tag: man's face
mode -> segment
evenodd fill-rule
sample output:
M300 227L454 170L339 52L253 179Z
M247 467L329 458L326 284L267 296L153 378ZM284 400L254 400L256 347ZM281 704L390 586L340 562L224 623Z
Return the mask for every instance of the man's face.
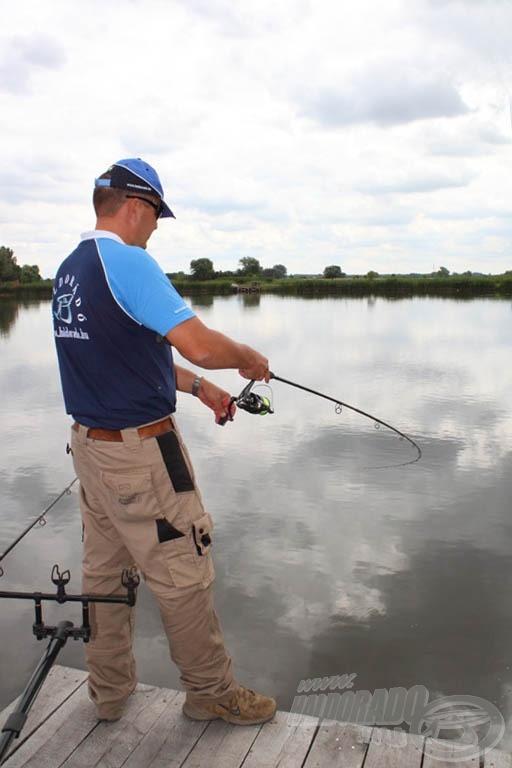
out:
M146 197L141 195L134 198L138 204L139 217L134 235L134 244L146 249L148 241L153 232L157 229L158 223L158 219L160 212L160 201L155 198Z

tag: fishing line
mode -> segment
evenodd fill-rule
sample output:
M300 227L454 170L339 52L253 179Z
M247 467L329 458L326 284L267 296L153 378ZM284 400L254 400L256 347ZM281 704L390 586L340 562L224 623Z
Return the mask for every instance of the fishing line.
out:
M33 522L29 524L25 530L16 538L0 556L0 563L20 542L30 531L33 527L39 523L43 527L46 523L45 516L62 497L71 492L71 488L78 479L76 476L53 500ZM0 564L0 577L4 575L4 570Z
M327 400L335 404L336 413L341 413L344 407L372 420L377 428L381 425L387 428L412 445L416 452L416 456L410 460L396 464L377 467L373 469L397 467L415 463L422 457L422 451L418 444L410 437L395 427L381 419L365 411L340 400L300 384L291 381L276 375L270 371L270 378Z

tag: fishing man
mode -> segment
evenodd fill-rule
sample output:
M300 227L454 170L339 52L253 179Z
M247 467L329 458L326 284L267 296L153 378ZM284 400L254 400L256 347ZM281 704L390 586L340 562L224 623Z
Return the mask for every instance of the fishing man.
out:
M188 454L175 423L176 391L192 394L212 410L218 423L230 416L230 394L196 372L173 363L172 346L189 362L204 369L237 369L244 378L269 381L269 361L257 351L205 326L176 291L145 246L161 218L175 218L167 204L157 171L141 159L129 158L115 163L95 181L93 203L97 219L96 229L83 235L80 243L58 268L53 291L54 331L66 411L73 417L71 445L76 472L80 481L80 505L84 529L83 589L86 594L124 594L120 578L124 569L138 568L157 599L171 654L187 694L183 713L195 720L222 719L234 724L256 724L273 718L276 702L241 686L235 678L213 603L212 519L203 507ZM136 685L136 669L132 649L135 613L126 604L91 604L92 638L86 646L90 695L102 720L117 720L121 715L123 706Z

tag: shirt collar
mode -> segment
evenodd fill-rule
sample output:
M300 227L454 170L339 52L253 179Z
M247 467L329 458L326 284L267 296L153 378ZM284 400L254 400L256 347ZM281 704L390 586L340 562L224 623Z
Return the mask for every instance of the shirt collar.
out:
M121 244L125 244L121 237L115 233L111 231L105 230L91 230L81 234L81 240L95 239L104 238L111 239Z

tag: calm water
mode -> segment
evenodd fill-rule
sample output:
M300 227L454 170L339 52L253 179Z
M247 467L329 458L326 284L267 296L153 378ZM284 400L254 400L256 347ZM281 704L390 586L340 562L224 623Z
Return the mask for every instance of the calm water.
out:
M271 389L275 414L262 417L240 412L234 422L220 429L199 401L183 395L179 403L179 422L193 456L204 499L216 522L217 606L240 680L277 697L281 709L290 706L301 679L356 673L355 690L424 684L432 695L472 694L496 703L507 721L512 719L512 521L510 513L512 430L511 304L503 301L285 299L235 296L193 303L204 322L266 352L276 374L330 394L378 416L411 436L422 446L423 458L416 464L373 469L414 459L414 450L394 434L349 411L337 415L333 405L274 381ZM0 302L1 400L0 486L2 490L0 552L74 478L71 462L65 451L70 421L63 412L51 331L49 303L18 305ZM80 526L75 491L54 506L44 527L37 527L4 561L0 589L50 590L50 569L55 562L73 572L69 592L79 592ZM1 600L0 706L19 693L45 646L32 638L32 604ZM176 687L177 675L169 660L156 606L150 594L142 587L138 607L137 656L141 681ZM47 620L81 620L74 605L47 608ZM81 643L69 641L60 661L83 668ZM211 375L236 394L245 383L233 371Z

